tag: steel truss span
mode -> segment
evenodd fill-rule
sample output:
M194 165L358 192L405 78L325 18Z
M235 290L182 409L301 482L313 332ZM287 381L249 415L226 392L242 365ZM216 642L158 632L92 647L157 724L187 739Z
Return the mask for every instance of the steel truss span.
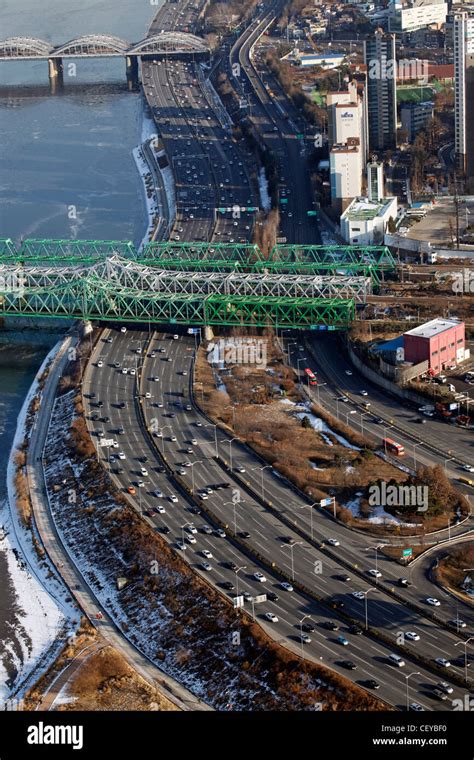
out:
M168 54L190 54L209 53L210 49L204 39L192 34L181 32L166 31L147 38L137 43L130 43L120 38L109 35L85 35L69 41L63 45L55 47L43 40L29 37L11 37L0 42L0 60L65 58L70 57L97 57L138 56Z
M305 328L320 326L333 329L343 329L355 318L355 300L349 297L347 286L342 282L347 278L333 278L298 276L277 277L265 274L206 275L196 272L175 272L144 266L138 262L113 256L93 265L84 264L55 266L41 265L37 262L31 265L0 265L0 316L41 316L107 320L166 322L201 325L282 326ZM351 287L368 287L366 282L354 282Z

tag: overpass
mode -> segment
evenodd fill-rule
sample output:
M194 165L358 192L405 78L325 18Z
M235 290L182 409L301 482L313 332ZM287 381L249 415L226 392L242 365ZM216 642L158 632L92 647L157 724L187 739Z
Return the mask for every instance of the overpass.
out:
M56 79L62 76L63 66L63 59L74 58L104 58L121 57L126 59L127 74L136 78L139 58L157 57L208 56L211 51L205 40L193 34L179 31L162 31L161 33L150 36L136 43L130 43L115 36L98 34L81 36L56 47L50 43L41 39L30 37L10 37L0 42L0 60L6 61L43 60L48 61L50 79Z

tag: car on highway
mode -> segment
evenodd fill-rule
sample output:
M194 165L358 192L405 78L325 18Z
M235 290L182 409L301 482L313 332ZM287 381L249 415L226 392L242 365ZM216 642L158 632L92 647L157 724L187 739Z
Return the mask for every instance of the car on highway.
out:
M343 646L347 646L349 643L349 642L343 635L339 635L337 638L337 642Z
M136 490L134 486L128 486L127 489L128 493L132 495L136 494Z
M253 575L254 579L262 583L267 581L267 579L264 574L258 571L257 571L253 573Z
M363 598L364 600L364 592L360 591L353 591L355 592L351 592L351 594L354 598L362 600Z
M341 401L341 402L345 403L349 402L349 398L347 396L343 395L339 397L338 396L337 401Z
M212 559L213 555L212 554L209 550L205 549L203 550L202 551L202 556L203 556L207 559Z
M351 374L353 374L351 370L347 369L346 368L345 373L346 375L351 376L353 375Z
M322 623L322 626L327 629L333 631L335 631L339 630L339 625L333 621L326 621Z
M360 393L360 395L366 397L368 396L368 392L365 390L361 390Z
M463 469L468 472L473 473L474 473L474 466L465 464L463 467Z
M292 592L294 589L290 582L284 581L283 580L280 585L282 589L287 590L285 591Z
M291 546L295 544L295 539L289 536L286 536L282 538L282 541L286 544Z
M439 607L441 604L439 600L435 598L431 597L427 597L429 598L426 598L426 603L432 606L434 606Z
M120 330L121 333L124 334L127 332L127 328L124 326L122 326Z
M126 456L124 452L122 451L120 451L118 455L119 459L121 460L125 460L126 458Z
M368 572L368 574L376 578L378 578L382 577L382 573L377 569L370 569Z
M362 630L359 626L355 624L351 624L348 628L348 632L354 635L362 635Z
M348 660L344 660L340 662L341 666L349 670L354 670L358 667L357 666L353 661Z
M441 657L437 657L439 658L435 658L435 660L436 664L442 667L447 668L451 667L451 663L448 659Z
M244 597L245 601L252 602L253 600L253 595L248 591L244 591L242 595Z
M413 631L409 631L405 633L405 638L409 640L410 641L418 641L421 639L420 638L419 634Z
M458 618L456 619L452 619L448 620L448 624L456 630L466 628L467 626L466 622L463 620Z
M278 618L275 614L271 612L267 612L266 614L265 612L265 618L269 621L273 623L278 623Z
M168 497L169 501L173 503L177 503L178 501L178 497L174 494L170 494Z
M198 531L194 525L195 524L189 523L186 528L187 531L192 534L197 534Z
M300 636L301 642L305 644L310 644L311 642L311 638L308 634L308 633L303 632Z
M198 491L197 494L202 500L208 500L208 496L206 492L201 490L202 491Z
M405 662L401 656L397 654L393 653L388 656L388 658L389 662L397 667L401 667L405 666Z
M172 531L171 530L168 526L162 526L160 530L162 533L167 535L168 534Z
M410 581L408 579L404 578L399 578L397 582L399 583L397 584L403 587L408 587L412 585Z
M372 679L367 679L369 680L365 681L363 685L367 688L376 690L380 688L380 685L376 680Z
M130 375L134 376L136 375L136 371L133 367L131 370L130 368Z
M190 534L186 536L185 539L189 544L195 544L197 543L196 538L192 535Z
M160 514L164 514L166 513L166 509L161 505L159 505L155 507L154 508L155 513Z
M453 687L447 683L445 682L438 682L435 687L436 688L448 695L453 693Z
M306 622L302 624L302 630L306 632L311 633L315 631L316 630L314 624L313 624L310 622ZM268 599L268 594L267 597Z
M244 467L240 465L235 468L237 472L241 473L245 473L246 471Z
M410 702L409 710L412 711L421 712L419 711L424 711L424 709L420 704L416 702L412 702L411 704Z
M271 591L270 591L266 593L267 599L268 600L273 602L277 602L279 598L277 594Z
M125 368L122 368L121 372L123 375L127 375L128 373L128 369L124 367Z
M220 528L215 531L216 536L217 536L221 538L226 538L226 534L224 530Z
M337 579L343 582L350 582L352 577L346 574L341 574L337 576Z
M142 467L140 470L140 472L143 477L147 477L148 475L148 470L146 468Z
M340 541L334 538L330 538L326 540L326 542L328 545L336 547L340 545Z
M103 366L103 361L101 360L100 359L97 363L97 367L100 368L104 367Z

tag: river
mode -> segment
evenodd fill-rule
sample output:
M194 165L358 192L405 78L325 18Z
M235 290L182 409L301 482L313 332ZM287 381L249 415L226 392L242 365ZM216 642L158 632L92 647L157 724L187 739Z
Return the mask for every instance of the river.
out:
M146 231L147 220L142 183L132 156L132 150L140 141L144 103L141 93L128 91L125 73L125 62L121 59L76 60L76 71L65 68L64 85L54 95L50 92L47 62L0 62L0 238L11 238L16 241L29 237L41 238L124 239L139 244ZM36 37L56 45L85 34L112 34L132 42L143 39L158 6L146 0L85 0L80 3L74 0L0 0L0 26L2 39L13 36ZM0 344L0 503L6 499L6 467L20 406L47 349L29 345L9 349ZM0 550L0 664L5 651L4 643L16 626L22 608L8 572L5 554ZM4 661L5 671L12 676L11 666Z

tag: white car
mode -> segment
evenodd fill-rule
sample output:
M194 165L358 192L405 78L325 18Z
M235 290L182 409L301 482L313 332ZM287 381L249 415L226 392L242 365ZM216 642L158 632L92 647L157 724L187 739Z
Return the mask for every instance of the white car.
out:
M187 527L187 531L192 534L197 534L197 530L194 524L189 524Z
M151 399L151 394L150 392L146 392L145 394L145 398L147 399Z
M216 530L216 536L220 537L221 538L226 538L226 534L224 530L220 528Z
M351 375L353 374L351 370L347 369L346 371L345 369L345 374L349 376L353 376Z
M254 579L262 583L267 581L266 577L260 572L258 571L253 574Z
M278 618L275 614L271 612L267 612L265 615L265 618L269 621L273 623L278 623Z
M301 642L305 644L310 644L311 642L311 637L306 633L302 633L301 636Z
M178 499L176 495L172 494L169 495L169 500L174 503L177 503L178 501Z
M351 595L355 598L360 599L364 599L364 593L361 591L353 591Z
M374 569L370 569L367 573L376 578L378 578L382 577L382 573L378 570Z
M327 540L327 544L336 547L340 545L340 543L337 539L331 538Z
M212 570L212 566L208 563L207 562L203 562L201 565L201 569L207 572L211 571Z
M445 658L441 657L437 657L439 658L435 658L435 662L439 665L446 668L452 667L450 661Z
M427 600L426 601L429 605L439 607L441 602L435 598L429 597L425 599Z
M121 451L118 455L120 460L125 460L126 458L126 457L125 453Z
M474 473L474 466L468 465L464 465L463 468L465 471L469 472Z
M122 368L121 372L123 375L127 375L128 373L128 369L124 367L125 368Z
M122 332L120 333L124 333L123 334L127 332L127 328L124 326L122 326L120 331Z
M236 467L237 472L241 473L245 473L246 471L244 467L243 466L240 466Z
M288 582L285 581L281 583L281 588L289 592L291 592L294 590L292 585Z
M365 397L368 396L368 392L365 390L361 390L360 392L360 396L361 395Z
M172 435L172 437L171 435L169 439L170 441L171 442L176 442L177 440L176 436Z
M196 540L194 536L192 535L188 535L185 540L190 544L195 544L196 542Z
M410 631L409 631L405 633L405 638L411 641L418 641L420 640L420 636L416 632Z
M148 472L146 468L142 467L140 471L140 472L143 477L147 477L148 476Z
M191 441L191 445L197 445L197 440L194 438L192 438Z
M160 378L158 376L154 376L153 381L155 382L159 382Z
M182 541L178 541L177 544L177 548L184 551L185 549L186 551L186 544Z
M161 505L159 505L156 507L156 511L160 514L165 514L166 512L165 508Z
M131 370L130 368L130 375L134 376L136 375L136 371L133 367Z
M448 684L448 683L444 682L440 682L436 684L436 688L440 689L443 692L447 694L452 694L453 692L453 687Z
M205 549L202 552L202 556L203 556L207 559L212 559L213 555L212 554L209 550Z
M103 367L103 361L101 360L100 359L97 363L97 367L99 368Z
M153 492L153 495L157 498L163 498L163 494L161 490L157 489Z

